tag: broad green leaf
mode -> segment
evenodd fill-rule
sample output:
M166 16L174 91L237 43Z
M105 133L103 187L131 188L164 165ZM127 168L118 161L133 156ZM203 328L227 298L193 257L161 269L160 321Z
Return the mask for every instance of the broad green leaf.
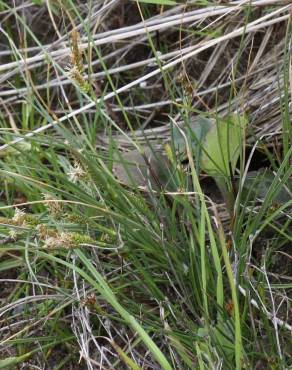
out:
M206 135L203 145L203 151L200 160L201 169L208 174L212 176L220 174L226 176L230 176L230 169L234 172L240 153L240 148L242 147L242 143L244 139L244 132L246 124L246 118L235 115L224 118L219 118Z
M191 146L193 153L196 157L199 156L202 148L202 144L207 134L215 124L214 120L199 116L179 128L175 126L173 128L173 141L175 149L180 153L184 153L186 149L186 145L185 140L180 131L183 130Z
M173 143L176 150L180 153L184 153L186 146L186 138L190 146L197 165L198 170L202 170L206 173L214 178L225 200L228 210L232 213L234 202L233 194L228 187L226 180L234 171L240 152L244 138L244 131L246 123L245 117L239 117L234 114L226 118L220 118L216 120L198 117L189 124L179 128L174 126L173 131ZM181 134L183 129L185 136Z
M113 170L114 174L119 181L124 184L130 186L146 188L151 188L154 190L158 190L162 187L171 187L171 173L169 159L161 153L157 153L148 147L143 147L140 151L136 149L125 153L120 152L116 153L113 166Z

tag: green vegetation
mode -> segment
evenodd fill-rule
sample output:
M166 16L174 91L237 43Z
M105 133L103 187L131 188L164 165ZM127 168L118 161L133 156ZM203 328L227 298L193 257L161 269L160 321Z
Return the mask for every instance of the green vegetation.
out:
M259 0L243 3L179 2L164 0L131 1L61 0L18 2L0 0L0 272L0 369L206 369L288 369L292 367L291 279L292 211L292 129L291 4L284 2Z

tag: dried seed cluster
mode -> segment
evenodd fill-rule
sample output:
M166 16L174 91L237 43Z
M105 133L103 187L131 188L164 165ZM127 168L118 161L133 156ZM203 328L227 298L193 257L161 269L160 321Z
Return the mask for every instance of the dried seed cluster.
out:
M71 60L70 66L67 68L69 77L78 85L83 92L88 93L90 89L90 85L89 84L85 79L83 72L84 71L82 51L80 49L78 45L79 39L79 35L75 28L72 32L71 35L71 39L72 45L70 58Z

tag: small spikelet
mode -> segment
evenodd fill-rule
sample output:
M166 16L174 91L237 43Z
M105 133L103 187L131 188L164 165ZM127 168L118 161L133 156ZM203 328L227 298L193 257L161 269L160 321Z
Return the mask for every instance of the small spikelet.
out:
M176 81L181 87L183 91L186 98L188 99L192 99L194 92L195 86L193 86L193 84L190 80L188 76L184 73L179 73L179 74L176 79Z
M80 180L85 179L87 175L87 173L84 169L82 164L76 159L74 160L74 164L75 165L71 166L70 171L66 174L69 176L69 180L74 183L76 183Z
M36 229L41 240L46 240L50 237L55 237L57 234L58 233L54 230L49 228L45 225L43 224L39 224L36 228Z
M51 236L48 235L45 239L45 242L44 247L50 249L71 249L78 248L80 245L85 244L94 244L94 240L91 237L77 233L73 232L61 232Z
M68 66L68 74L71 79L78 85L83 92L88 93L90 89L90 85L88 83L85 79L83 75L84 68L83 63L83 57L78 44L79 40L79 35L76 29L74 28L71 33L71 39L72 43L71 52L70 58L71 60L70 66Z
M79 48L78 44L79 40L79 35L78 31L74 28L71 33L72 48L71 59L71 64L78 69L80 73L82 73L84 68L83 66L82 53Z
M90 223L90 219L88 218L84 215L80 215L72 213L67 213L64 215L64 219L68 222L71 223L75 223L81 225L88 225L86 224Z
M0 224L4 224L21 227L25 227L29 228L37 226L39 223L38 218L30 214L28 214L24 211L18 208L15 208L15 212L12 218L2 217L0 217Z
M51 216L56 219L60 219L62 216L64 211L63 208L63 204L58 201L58 199L55 199L52 195L48 194L44 194L43 196L44 200L44 203L47 208L48 211Z
M12 220L13 221L15 222L15 225L22 226L24 226L26 219L25 221L26 216L26 213L22 210L18 208L15 208L15 212L13 217Z
M76 65L75 65L70 69L69 70L69 76L80 88L83 92L87 93L89 90L89 85L87 81L84 78L82 74Z

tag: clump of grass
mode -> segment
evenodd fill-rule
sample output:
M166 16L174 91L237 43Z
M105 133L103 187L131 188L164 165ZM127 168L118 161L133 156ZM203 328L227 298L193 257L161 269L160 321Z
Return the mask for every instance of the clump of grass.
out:
M291 116L289 71L291 43L290 5L251 2L248 7L230 3L228 7L210 4L167 7L115 2L103 4L68 1L66 7L57 3L14 7L13 3L0 1L3 20L1 41L5 48L0 54L1 104L5 107L0 116L1 137L0 158L0 278L4 288L1 293L0 324L1 337L0 368L23 366L60 369L74 366L82 368L181 369L286 369L291 367L290 279L291 211ZM197 158L202 146L195 153L188 137L183 137L186 150L183 156L176 150L172 127L192 127L195 118L224 117L232 113L248 115L248 123L238 162L226 180L232 201L229 213L220 192L202 172ZM135 150L144 161L133 159L131 165L148 179L142 188L122 182L115 174L114 167L128 164L121 160L125 152ZM155 154L174 188L168 190L161 173L155 173L149 151ZM264 170L255 175L251 170L259 148L265 153ZM158 178L156 189L150 185L153 173ZM69 73L63 68L70 59Z

